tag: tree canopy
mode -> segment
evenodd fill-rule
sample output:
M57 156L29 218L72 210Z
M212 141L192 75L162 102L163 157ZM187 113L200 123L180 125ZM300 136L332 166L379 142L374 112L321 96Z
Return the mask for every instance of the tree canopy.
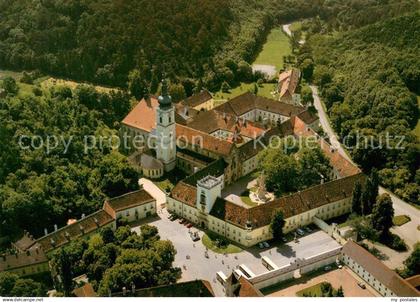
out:
M140 228L140 235L131 231L128 226L118 228L115 232L110 229L105 229L93 236L87 241L83 239L76 240L69 245L58 250L52 256L51 264L57 274L55 278L56 288L68 296L75 286L73 278L85 273L100 296L108 296L110 292L121 292L123 287L130 288L133 284L138 288L142 288L175 283L180 276L180 269L172 266L175 258L176 250L170 241L161 240L156 227L143 224Z
M82 85L73 90L66 87L55 86L50 90L43 90L42 96L28 95L9 96L0 100L0 138L7 143L0 146L0 230L0 236L13 236L25 229L30 231L34 236L40 236L45 228L50 228L55 224L62 226L71 218L79 218L84 214L89 214L100 208L105 198L124 194L137 188L137 173L129 164L126 158L113 148L108 139L117 133L114 129L130 109L129 99L123 92L100 93L90 86Z
M420 49L418 43L419 39L420 15L416 12L391 19L386 18L399 14L411 5L414 12L419 4L408 1L387 1L388 13L377 7L378 11L373 19L379 22L363 27L339 33L333 36L326 34L337 25L328 18L317 20L324 27L323 35L312 35L305 46L300 49L297 63L305 67L310 59L316 65L312 78L313 82L320 86L320 91L329 113L332 124L345 145L349 149L354 160L368 173L372 168L377 168L380 182L407 200L416 203L420 200L420 185L414 178L420 166L420 156L419 139L411 132L418 120L419 113L416 95L420 95ZM366 12L361 12L355 20L361 20L360 16ZM361 26L349 26L355 28Z

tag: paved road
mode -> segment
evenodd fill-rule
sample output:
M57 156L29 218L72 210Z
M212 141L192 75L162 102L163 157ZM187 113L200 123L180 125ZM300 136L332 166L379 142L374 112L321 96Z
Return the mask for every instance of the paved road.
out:
M392 231L404 239L411 249L415 243L420 241L420 233L417 228L420 224L420 211L402 200L394 194L380 186L379 189L379 194L386 193L390 194L395 212L395 215L406 215L410 217L411 221L399 227L394 227ZM310 86L314 100L314 105L318 112L320 123L325 133L329 136L332 146L339 151L341 155L351 162L354 163L351 157L344 150L331 126L327 115L319 97L317 86Z
M352 160L345 151L341 145L335 133L330 124L327 114L324 109L322 105L322 103L319 97L319 93L317 87L311 85L310 88L311 88L314 100L314 105L318 112L320 123L324 131L328 136L331 144L342 156L354 164Z

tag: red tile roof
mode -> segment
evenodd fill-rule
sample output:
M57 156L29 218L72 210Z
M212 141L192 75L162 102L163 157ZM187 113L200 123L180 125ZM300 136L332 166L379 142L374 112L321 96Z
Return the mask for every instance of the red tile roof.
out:
M114 222L114 218L110 215L104 210L100 210L80 220L73 224L64 227L56 231L36 240L41 246L46 253L59 247L68 244L70 241L83 236L111 223Z
M182 181L177 184L176 185L171 192L171 197L175 199L191 206L194 207L196 206L196 197L197 191L196 187L185 183Z
M123 211L123 210L139 206L148 203L156 201L146 190L140 188L140 190L132 192L110 199L105 201L104 206L104 210L107 211L115 220L116 212Z
M42 248L38 247L25 251L24 253L13 254L9 254L4 256L0 256L0 272L5 271L21 268L37 264L40 264L48 262L48 260Z
M420 292L415 289L410 283L400 277L397 273L390 269L383 263L365 249L350 239L343 247L342 252L343 254L348 256L358 263L360 265L376 279L384 285L399 297L420 297Z
M262 297L264 296L259 289L258 289L251 284L245 277L241 276L240 275L239 281L240 285L237 292L236 296L241 297Z
M214 110L238 116L240 116L252 110L257 109L270 112L279 114L285 116L293 116L305 111L304 107L292 105L255 95L249 92L248 92L236 97L229 101L215 108Z
M149 100L142 99L127 116L123 119L122 124L135 128L141 129L147 132L149 132L155 127L156 123L156 115L155 111L158 106L158 101L156 97L152 96Z
M195 107L204 103L212 99L212 96L209 91L205 90L202 91L189 97L182 102L185 104L191 107Z
M92 284L91 283L87 283L80 287L73 290L73 294L77 297L97 297L97 295L93 288Z
M303 191L281 197L267 203L250 208L246 208L221 198L217 199L210 213L213 216L244 228L250 227L257 228L270 224L272 216L277 210L281 210L286 218L291 217L322 206L331 203L347 198L351 197L355 183L358 182L364 183L365 178L364 174L359 174L343 178L309 188Z
M178 141L185 143L189 145L195 145L200 147L213 153L225 156L229 155L234 145L225 140L217 138L206 133L178 124L176 126L176 134Z
M192 122L188 123L188 127L210 134L218 130L225 130L233 133L236 127L239 126L240 134L248 137L253 138L260 136L264 133L265 129L253 122L248 121L240 119L236 116L231 114L213 110L209 111L202 111L197 114Z
M296 69L292 69L287 71L280 74L279 77L279 90L280 98L287 96L292 96L295 92L296 88L298 85L300 77L300 71Z

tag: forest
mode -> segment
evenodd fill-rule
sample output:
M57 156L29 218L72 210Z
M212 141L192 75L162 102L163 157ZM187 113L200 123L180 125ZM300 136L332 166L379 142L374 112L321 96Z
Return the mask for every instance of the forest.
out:
M101 206L105 198L117 196L136 189L138 177L137 172L128 164L127 159L108 143L85 151L84 136L109 137L116 132L115 128L130 109L130 98L121 92L108 94L98 92L91 86L81 85L73 91L66 87L56 86L48 90L36 90L39 95L17 96L10 92L6 98L0 98L0 134L1 142L0 151L1 162L0 167L0 236L2 244L6 244L25 229L30 231L35 238L41 236L45 227L51 229L53 225L64 226L69 218L79 218L84 214L90 214ZM47 141L49 137L57 137L59 141L56 148L48 148ZM9 89L13 90L13 79L6 79L2 82L11 82ZM36 137L33 142L28 139Z
M197 85L198 80L209 89L218 88L223 81L249 80L250 63L270 29L281 20L285 21L313 15L319 10L317 1L312 2L304 0L259 0L174 0L170 1L160 0L151 1L145 0L15 0L0 0L0 9L2 16L0 23L0 67L9 69L26 70L40 69L44 73L57 76L114 86L126 87L128 73L134 69L139 70L143 79L147 82L151 92L155 92L163 72L172 79L183 83L188 95L192 93L191 86Z
M413 13L385 20L363 27L332 35L328 33L328 21L321 20L320 25L311 28L326 31L323 35L316 34L314 29L307 44L299 50L298 60L306 78L319 86L333 125L340 138L348 145L352 157L367 173L373 168L379 169L379 177L382 184L407 200L418 204L420 199L420 158L419 139L413 131L419 119L419 113L417 96L420 92L420 31L420 12ZM361 142L357 137L367 138L369 144L356 145ZM377 148L381 143L383 148ZM312 73L313 64L315 68Z

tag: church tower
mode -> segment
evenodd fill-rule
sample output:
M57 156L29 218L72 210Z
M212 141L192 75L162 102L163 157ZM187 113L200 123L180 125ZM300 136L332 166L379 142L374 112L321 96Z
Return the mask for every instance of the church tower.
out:
M162 79L162 92L158 99L159 105L156 111L156 157L163 163L165 171L168 172L174 169L176 165L176 128L174 108L171 98L168 92L168 84L166 79Z

